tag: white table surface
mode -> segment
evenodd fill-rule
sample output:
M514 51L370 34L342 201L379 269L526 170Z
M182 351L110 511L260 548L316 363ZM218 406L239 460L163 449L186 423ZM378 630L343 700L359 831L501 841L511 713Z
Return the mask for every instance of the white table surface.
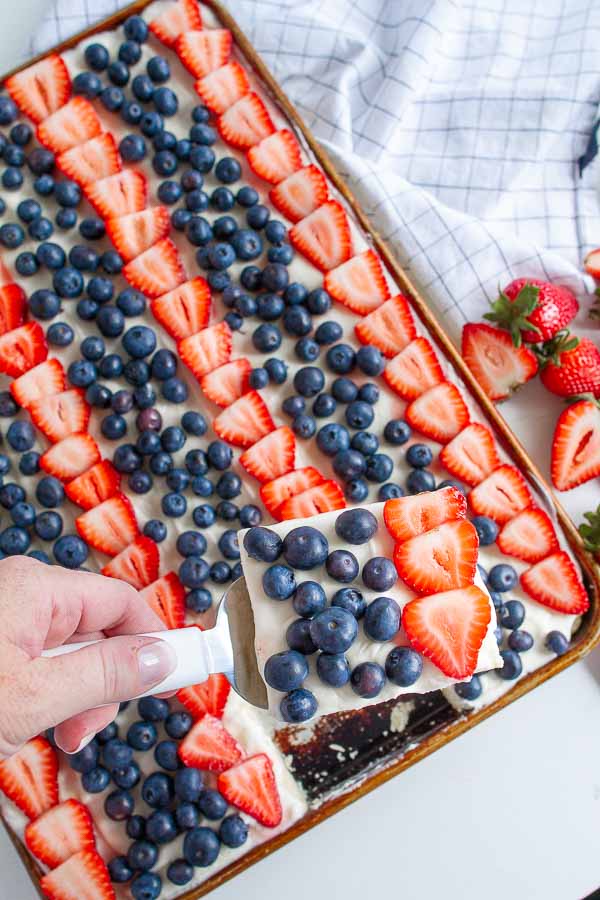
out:
M214 900L238 900L241 896L306 900L307 895L360 900L393 894L405 899L446 897L450 900L532 900L579 900L600 885L598 854L600 827L600 653L599 649L589 657L459 739L213 893ZM528 387L502 411L537 459L546 457L553 425L561 405L535 384ZM0 72L15 64L47 0L21 0L13 6L10 28L0 30ZM0 899L5 900L34 900L37 896L4 832L0 830ZM560 499L574 516L596 505L598 492L584 486ZM527 420L530 440L521 427Z

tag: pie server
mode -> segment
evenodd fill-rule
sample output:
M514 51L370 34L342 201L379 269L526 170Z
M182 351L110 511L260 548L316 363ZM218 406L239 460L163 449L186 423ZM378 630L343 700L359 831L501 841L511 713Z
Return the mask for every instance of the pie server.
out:
M177 656L177 665L173 672L150 690L138 696L148 696L179 689L204 682L212 673L223 673L240 696L254 706L266 709L268 705L266 686L259 672L254 645L254 618L245 579L240 577L230 585L220 601L214 628L203 631L194 626L144 634L170 643ZM65 644L43 652L43 657L52 657L74 652L97 641Z

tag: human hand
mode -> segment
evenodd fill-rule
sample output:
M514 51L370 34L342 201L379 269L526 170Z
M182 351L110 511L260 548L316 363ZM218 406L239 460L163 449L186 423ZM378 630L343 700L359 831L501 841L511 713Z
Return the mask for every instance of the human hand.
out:
M0 561L0 759L10 756L32 737L55 725L56 743L67 752L75 752L116 717L119 702L147 691L164 679L176 667L175 653L167 643L135 634L164 630L164 625L134 588L124 582L94 574L49 566L30 558L16 556ZM41 658L42 651L69 642L103 639L93 646L52 658Z

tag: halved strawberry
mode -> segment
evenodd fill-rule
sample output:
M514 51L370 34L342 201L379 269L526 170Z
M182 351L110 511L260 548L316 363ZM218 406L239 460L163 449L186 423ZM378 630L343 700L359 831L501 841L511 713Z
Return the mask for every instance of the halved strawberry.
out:
M92 850L96 847L92 819L88 808L77 799L69 799L50 809L26 827L24 837L26 846L35 857L51 869L55 868L77 852L84 850Z
M232 687L224 674L213 674L203 683L180 689L177 693L177 698L196 720L207 714L220 719L222 716Z
M253 146L275 131L275 127L263 100L254 92L249 92L230 107L217 119L217 127L222 139L237 149L246 150Z
M600 248L596 248L587 254L584 260L584 266L589 275L597 279L600 279Z
M75 96L66 104L48 117L37 127L36 134L39 142L56 154L72 148L93 138L101 133L102 127L100 120L92 104L82 96Z
M207 398L221 407L227 407L250 389L248 378L252 370L251 363L245 358L238 358L222 365L203 376L200 380L201 389Z
M496 469L470 492L468 500L473 514L488 516L501 525L514 517L533 503L533 499L523 475L513 465L503 464Z
M111 497L118 493L120 485L120 475L109 460L102 460L82 474L65 484L65 493L72 503L86 510L92 509Z
M260 489L260 497L263 504L274 518L280 518L277 514L280 506L288 499L318 485L322 485L327 479L315 468L311 466L295 469L274 479L262 485Z
M123 494L118 493L77 517L75 522L78 533L92 548L110 556L115 556L124 550L135 541L139 534L135 513L130 501Z
M274 480L294 469L295 463L295 434L289 426L281 426L268 434L242 453L239 458L239 462L248 473L262 483Z
M171 291L186 280L186 274L177 248L170 238L164 238L123 267L122 274L133 287L139 290L150 298L157 298L166 293Z
M217 788L227 801L255 819L261 824L267 827L275 827L281 823L282 811L280 798L270 758L264 752L250 757L218 776Z
M159 576L159 550L157 544L152 540L144 535L139 535L132 544L112 559L101 571L103 575L124 581L139 590L149 585L157 580Z
M56 159L56 165L67 177L75 181L82 187L88 184L112 175L120 171L122 167L118 149L114 138L111 133L106 132L82 144L76 146L59 154Z
M141 171L133 169L126 169L86 185L84 192L86 197L98 214L104 219L125 216L145 209L147 201L147 178Z
M410 601L404 606L402 614L402 625L411 644L447 676L456 679L467 679L475 672L479 652L490 624L491 614L489 597L478 587L472 584L464 588L416 598Z
M551 476L554 486L559 490L569 490L600 475L600 410L595 402L588 400L580 400L562 411L557 421L552 442L551 459Z
M385 302L366 316L355 325L355 334L361 344L377 346L386 357L391 358L407 347L416 337L416 330L413 318L407 300L401 293Z
M170 215L168 209L163 206L156 206L116 218L110 218L106 223L107 234L121 257L128 262L141 254L160 240L168 235L170 228Z
M285 520L300 518L308 518L323 512L345 508L346 504L343 492L337 482L331 480L327 480L322 483L293 496L283 502L277 510L276 519Z
M174 47L179 36L184 33L202 29L202 22L200 8L197 0L177 0L177 2L169 3L166 9L158 16L149 23L149 28L157 38L169 47Z
M10 283L0 287L0 335L3 335L18 327L23 323L26 304L26 295L22 288L16 283Z
M430 389L409 404L405 411L405 418L411 427L430 438L441 443L446 443L458 434L469 422L470 415L468 409L458 388L451 382L444 381Z
M220 115L248 93L250 86L246 71L237 61L232 60L223 66L211 72L195 82L194 88L205 106L216 115Z
M24 374L47 358L48 350L44 332L39 323L34 321L21 326L5 334L0 336L0 372L16 378Z
M274 430L275 426L268 409L262 397L256 391L252 390L233 402L228 408L223 410L213 421L213 430L221 439L237 447L247 448Z
M396 545L394 551L394 562L399 575L412 590L422 594L435 593L468 586L473 583L476 571L479 543L477 533L471 522L462 519L447 522Z
M57 54L50 54L45 58L8 78L5 83L6 88L19 109L37 124L45 119L61 107L68 101L71 91L71 80L66 66L61 56Z
M463 494L454 487L446 487L436 491L424 492L416 495L397 498L386 501L383 512L386 528L396 542L403 542L430 530L448 521L466 518L467 503Z
M524 346L515 347L510 333L483 323L469 323L464 326L462 336L462 356L481 386L492 400L501 400L507 398L514 390L534 377L538 369L537 359L533 351Z
M216 29L212 29L184 31L178 38L175 45L178 56L184 66L197 78L201 78L224 65L229 59L232 43L232 35L228 29Z
M115 900L115 894L107 867L102 858L95 850L83 850L71 856L59 866L40 879L40 886L44 896L52 900Z
M178 750L179 757L185 766L191 767L217 773L222 773L243 759L244 751L238 742L222 724L220 720L207 712L201 719L195 723L180 744Z
M280 129L248 150L247 156L250 166L256 175L272 184L278 184L298 170L302 165L301 149L296 138L289 129Z
M178 352L181 359L198 380L208 373L229 361L232 349L232 333L227 323L223 321L202 330L185 338L178 343Z
M589 598L574 563L565 551L556 551L524 572L520 578L521 586L527 595L542 605L559 612L574 615L581 615L589 609Z
M302 254L321 271L326 272L339 266L351 257L352 251L352 242L348 218L342 206L336 200L329 200L292 227L289 233L290 242L298 252Z
M10 757L0 762L0 789L30 820L34 820L58 803L58 761L55 750L45 738L36 736Z
M536 563L552 553L560 549L554 528L548 515L542 510L536 507L532 507L523 511L504 525L497 538L497 544L502 553L532 563Z
M430 388L443 381L444 375L436 353L430 342L425 337L417 337L387 363L383 373L383 377L389 387L403 399L411 401L415 399Z
M326 202L329 194L327 181L322 171L311 163L290 175L269 192L269 198L278 211L291 221L296 223L305 218Z
M86 471L100 460L101 456L99 449L94 439L87 433L72 434L56 443L45 452L40 458L40 466L46 473L54 476L63 481L69 481Z
M85 393L83 389L74 388L32 401L29 407L31 418L35 426L53 443L61 441L70 435L86 431L90 416L91 410L85 399Z
M211 293L208 284L203 277L199 276L180 285L173 290L151 301L151 310L154 316L171 337L178 340L188 337L207 327L209 321L211 305Z
M390 292L380 259L374 251L369 249L351 259L347 262L327 273L324 280L324 288L333 298L357 314L364 316L381 306L390 296Z
M34 402L44 397L62 392L65 388L65 375L63 367L59 360L55 358L50 358L31 369L23 375L13 381L10 386L10 390L13 397L20 406L27 409Z
M440 451L439 460L449 473L466 484L473 487L478 484L500 465L500 461L494 437L488 427L480 423L476 422L468 425L447 444Z
M0 287L4 287L13 283L13 278L11 272L0 257Z
M140 591L140 595L151 607L169 629L183 627L185 619L185 589L177 576L174 572L170 572Z

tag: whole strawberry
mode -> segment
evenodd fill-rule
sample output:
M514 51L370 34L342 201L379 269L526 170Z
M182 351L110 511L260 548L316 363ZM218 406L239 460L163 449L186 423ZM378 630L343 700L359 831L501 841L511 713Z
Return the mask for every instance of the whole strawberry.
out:
M509 283L492 306L492 311L483 317L496 323L510 332L515 346L519 347L522 341L529 343L543 342L552 338L572 320L579 310L578 301L569 289L536 279L519 278Z
M542 349L541 360L541 380L547 390L564 398L583 394L592 394L596 397L600 397L600 352L593 342L587 338L577 339L567 334L559 335Z

